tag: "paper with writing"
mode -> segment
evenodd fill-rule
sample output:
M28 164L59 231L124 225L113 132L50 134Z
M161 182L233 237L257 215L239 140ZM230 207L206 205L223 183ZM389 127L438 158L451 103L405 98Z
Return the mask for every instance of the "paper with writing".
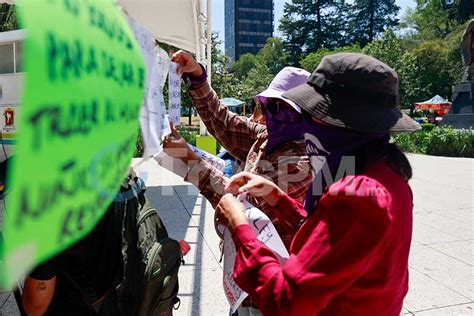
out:
M163 93L163 80L166 80L167 70L163 69L170 63L164 57L161 48L155 46L153 38L151 33L132 19L128 18L131 27L140 46L148 72L146 77L145 94L140 114L140 123L144 144L144 157L147 158L154 156L162 151L162 139L170 132L168 119L164 102Z
M3 286L12 286L19 277L33 267L70 246L91 231L103 215L118 190L130 163L136 141L140 108L143 97L146 72L140 50L126 21L113 0L54 1L22 0L18 5L22 26L26 28L24 64L26 72L15 159L9 177L11 190L4 233L5 269L1 270L0 281Z
M159 47L157 47L155 51L155 57L158 67L158 84L157 82L159 88L158 92L159 100L159 109L161 118L159 122L160 125L156 125L155 130L156 128L162 131L161 135L162 141L165 136L170 134L171 132L169 124L169 117L166 108L163 93L164 86L168 75L169 69L170 59L166 51Z
M225 168L225 161L219 157L216 156L208 153L192 145L189 145L190 147L199 157L207 162L216 168L223 172Z
M157 163L163 167L184 178L187 175L189 168L187 163L185 163L179 159L168 156L163 150L162 152L154 156L154 158L157 162ZM203 151L191 145L188 145L194 152L200 156L200 158L204 160L216 168L223 172L225 167L225 163L223 159ZM183 156L187 154L187 149L182 151Z
M169 84L169 97L168 110L169 120L176 126L180 126L181 108L181 77L177 71L177 64L171 61L169 69L169 76L168 80Z
M264 244L273 251L280 263L283 264L289 256L289 254L275 228L268 216L248 202L243 195L238 198L244 204L250 227L251 227L256 235L258 240ZM232 277L236 256L236 251L232 236L229 230L222 226L217 227L224 236L224 266L223 285L225 294L230 305L233 314L248 295L248 294L239 288Z

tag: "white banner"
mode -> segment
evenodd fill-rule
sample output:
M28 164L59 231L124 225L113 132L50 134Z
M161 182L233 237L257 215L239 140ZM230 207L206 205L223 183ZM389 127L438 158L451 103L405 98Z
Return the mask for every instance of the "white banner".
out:
M145 91L143 103L140 113L140 125L144 143L144 157L148 158L161 152L162 150L162 139L170 133L169 123L163 96L163 90L164 82L168 73L169 61L168 55L160 47L155 47L155 43L151 33L132 19L128 18L129 23L140 46L144 59L147 73L146 76Z

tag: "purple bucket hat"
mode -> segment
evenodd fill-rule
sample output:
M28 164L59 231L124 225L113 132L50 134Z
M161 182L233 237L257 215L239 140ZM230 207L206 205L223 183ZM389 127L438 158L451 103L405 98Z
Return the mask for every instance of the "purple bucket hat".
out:
M297 112L301 113L301 108L293 101L282 97L282 94L291 89L297 87L306 83L308 79L311 74L308 72L306 70L294 67L285 67L278 73L272 81L267 89L253 98L261 103L265 104L268 98L276 98L281 100L293 107Z

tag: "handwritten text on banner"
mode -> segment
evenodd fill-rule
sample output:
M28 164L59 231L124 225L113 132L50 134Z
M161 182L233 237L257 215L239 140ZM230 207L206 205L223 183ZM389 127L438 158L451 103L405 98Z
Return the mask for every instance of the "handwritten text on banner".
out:
M15 160L10 174L11 188L4 233L5 245L5 269L0 277L3 286L10 286L23 274L33 267L68 247L91 231L102 216L116 193L129 165L137 135L138 119L145 81L145 67L137 44L122 14L113 0L73 0L69 1L23 0L18 2L23 25L27 29L24 64L27 74L25 82Z

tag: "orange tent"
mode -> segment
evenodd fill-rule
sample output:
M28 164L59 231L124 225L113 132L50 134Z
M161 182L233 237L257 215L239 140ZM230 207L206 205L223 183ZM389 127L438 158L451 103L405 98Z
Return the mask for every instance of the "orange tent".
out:
M451 109L451 102L445 99L438 95L436 95L436 96L426 101L417 103L415 105L415 109L416 111L425 110L431 110L440 116L444 116L444 115L448 114Z

